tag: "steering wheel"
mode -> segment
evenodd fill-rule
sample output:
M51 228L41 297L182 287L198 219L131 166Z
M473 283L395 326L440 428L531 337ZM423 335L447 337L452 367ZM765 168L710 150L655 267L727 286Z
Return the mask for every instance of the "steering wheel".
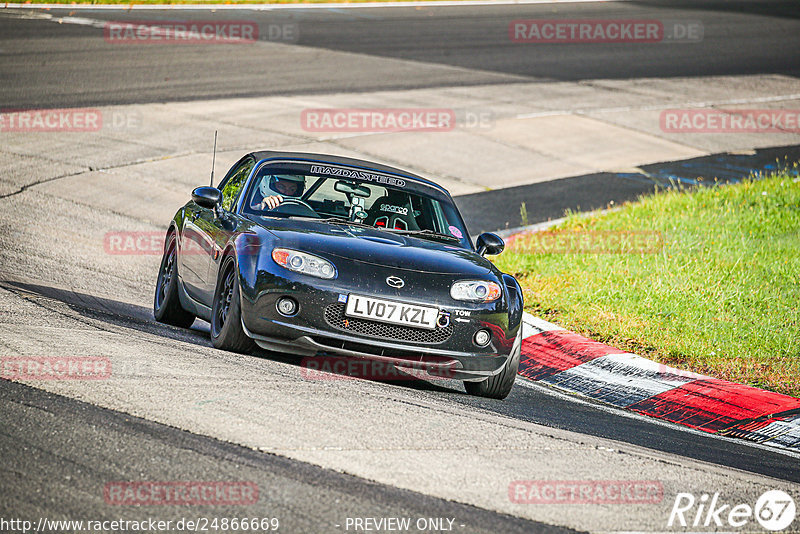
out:
M319 218L321 217L311 206L302 200L291 198L285 198L277 207L272 210L274 212L306 217Z
M316 212L309 204L302 200L293 198L284 198L280 205L283 205L289 203L293 203L301 205L316 213Z

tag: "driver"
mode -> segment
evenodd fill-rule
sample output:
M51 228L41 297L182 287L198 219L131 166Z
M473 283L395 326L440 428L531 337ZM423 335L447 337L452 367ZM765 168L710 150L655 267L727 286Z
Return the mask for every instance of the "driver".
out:
M277 207L284 201L284 197L289 197L298 198L303 194L305 186L305 177L298 175L266 175L262 179L259 185L259 190L263 198L259 206L261 210L273 209Z

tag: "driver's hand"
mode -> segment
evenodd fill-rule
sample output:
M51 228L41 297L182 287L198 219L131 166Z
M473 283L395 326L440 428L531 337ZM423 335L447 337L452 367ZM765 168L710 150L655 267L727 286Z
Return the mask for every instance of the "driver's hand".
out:
M274 209L280 205L283 201L283 197L279 195L273 195L264 198L261 203L261 210L271 209L269 210Z

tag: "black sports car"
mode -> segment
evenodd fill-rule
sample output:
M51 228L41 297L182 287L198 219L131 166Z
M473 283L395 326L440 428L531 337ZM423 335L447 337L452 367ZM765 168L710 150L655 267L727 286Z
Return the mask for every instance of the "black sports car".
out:
M523 300L521 288L513 276L501 273L483 254L499 254L505 246L496 234L480 234L474 246L450 194L438 184L401 170L369 162L326 155L264 151L247 154L231 168L218 187L197 187L190 202L178 210L168 228L154 299L154 316L161 322L188 328L197 316L209 322L214 347L241 352L258 347L308 356L341 356L381 361L399 368L414 368L464 381L469 394L504 399L511 391L519 364Z

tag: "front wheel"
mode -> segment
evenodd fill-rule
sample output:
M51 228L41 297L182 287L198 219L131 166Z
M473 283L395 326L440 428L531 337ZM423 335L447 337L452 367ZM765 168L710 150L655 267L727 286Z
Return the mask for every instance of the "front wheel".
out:
M500 399L506 398L512 390L519 366L521 353L521 328L511 352L510 357L503 368L499 373L479 382L464 382L465 390L471 395L489 398Z
M227 256L220 271L221 275L218 279L212 307L211 328L210 327L212 343L215 348L235 352L246 353L254 348L254 342L243 330L241 319L240 294L238 278L235 260L232 256Z
M177 256L176 236L174 232L169 232L167 238L156 285L154 300L154 316L157 321L175 326L186 328L192 325L195 319L194 315L186 311L181 307L178 295Z

